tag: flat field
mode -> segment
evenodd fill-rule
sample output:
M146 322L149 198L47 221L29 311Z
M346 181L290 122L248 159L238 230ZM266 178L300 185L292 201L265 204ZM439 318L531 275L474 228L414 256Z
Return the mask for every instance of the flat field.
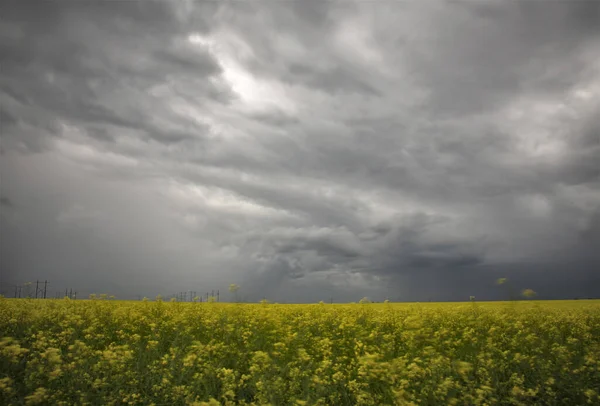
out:
M55 405L89 404L94 405L150 404L159 405L213 404L300 405L571 405L600 404L600 301L535 301L463 303L304 305L146 302L94 300L52 300L0 299L0 405L44 404Z

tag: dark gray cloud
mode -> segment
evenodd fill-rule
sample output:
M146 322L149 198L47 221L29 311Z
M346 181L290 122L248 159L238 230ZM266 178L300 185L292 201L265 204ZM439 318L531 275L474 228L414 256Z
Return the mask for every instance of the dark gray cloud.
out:
M1 196L3 197L0 197L0 205L5 207L12 208L13 206L13 204L9 198L5 196Z
M503 298L492 280L503 275L547 298L589 296L599 282L593 271L598 264L600 193L600 67L597 54L600 43L600 3L596 2L270 2L268 6L257 2L76 1L42 2L4 1L0 25L2 122L2 285L49 278L54 289L76 286L81 294L107 290L122 297L194 290L226 289L230 282L243 285L239 295L253 301L265 297L278 301L357 300L363 297L421 300Z
M600 5L596 2L575 2L551 1L544 5L527 2L518 2L509 6L496 2L445 7L432 7L431 21L435 28L422 33L424 37L417 36L414 49L409 46L410 56L407 60L418 81L432 91L431 111L436 114L452 115L472 114L485 110L498 108L516 93L523 90L556 95L577 84L587 74L586 69L596 56L582 57L582 48L596 43L600 28Z

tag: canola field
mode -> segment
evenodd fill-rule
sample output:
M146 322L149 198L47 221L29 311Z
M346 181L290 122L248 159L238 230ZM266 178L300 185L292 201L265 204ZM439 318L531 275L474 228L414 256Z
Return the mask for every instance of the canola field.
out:
M98 300L33 300L0 298L0 405L10 405L336 405L600 405L600 301L418 304L325 304L303 305L145 302Z

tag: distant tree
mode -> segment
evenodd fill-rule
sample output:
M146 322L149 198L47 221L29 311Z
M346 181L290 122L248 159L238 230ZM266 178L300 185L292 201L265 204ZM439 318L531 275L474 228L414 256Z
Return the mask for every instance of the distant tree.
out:
M240 288L240 286L236 284L230 284L229 287L229 291L234 294L235 300L236 303L238 300L238 293L237 293Z
M371 302L367 297L363 297L359 302L360 304L364 304L371 303Z
M536 296L537 294L534 290L530 289L524 289L521 293L523 297L528 298L532 298Z
M496 280L496 284L498 285L502 285L506 286L506 290L510 301L515 299L514 291L509 282L508 278L500 278Z

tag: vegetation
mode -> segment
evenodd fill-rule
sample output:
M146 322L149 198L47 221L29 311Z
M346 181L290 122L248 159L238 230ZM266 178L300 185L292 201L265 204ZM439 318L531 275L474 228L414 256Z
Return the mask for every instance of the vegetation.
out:
M235 300L237 303L238 299L237 293L240 288L240 286L236 284L230 284L229 287L229 291L235 295Z
M436 404L551 405L600 404L600 301L545 302L536 301L436 304L373 304L333 305L322 303L310 305L194 303L152 301L127 302L112 300L41 300L0 298L0 404L105 405L142 404L167 405L203 404L342 405L431 405Z

